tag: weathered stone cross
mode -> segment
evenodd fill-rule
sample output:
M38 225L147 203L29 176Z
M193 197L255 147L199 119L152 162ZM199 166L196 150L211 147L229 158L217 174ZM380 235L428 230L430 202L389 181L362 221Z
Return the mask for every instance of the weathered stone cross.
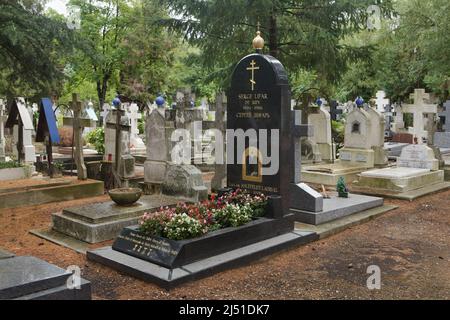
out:
M450 132L450 100L449 100L445 102L443 106L444 106L444 111L438 114L440 116L438 117L443 117L445 118L444 127L443 126L444 131L449 132Z
M87 180L87 170L84 161L82 139L82 133L84 128L81 120L82 104L80 100L79 102L78 94L74 93L72 96L71 108L73 111L73 123L75 150L75 160L77 167L77 175L79 180Z
M108 123L107 122L106 127L115 130L115 152L114 150L115 156L115 165L114 163L115 172L118 173L119 171L119 164L121 157L122 150L121 149L121 132L123 131L130 132L131 128L129 123L123 123L121 117L125 115L125 111L121 109L120 104L116 109L111 111L116 112L116 122L114 123Z

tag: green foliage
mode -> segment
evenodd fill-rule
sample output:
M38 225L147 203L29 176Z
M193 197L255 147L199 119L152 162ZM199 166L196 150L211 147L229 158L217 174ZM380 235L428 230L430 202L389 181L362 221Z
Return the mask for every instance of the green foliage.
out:
M103 127L99 128L97 128L87 134L86 139L89 144L93 145L96 151L100 154L104 154L105 152L105 135Z
M71 52L73 43L73 35L62 20L45 16L42 11L44 2L36 0L14 1L0 0L0 94L12 97L17 95L30 97L47 96L60 89L63 77L60 60L65 55Z
M174 13L171 18L162 20L172 30L181 32L190 44L200 47L202 66L222 79L222 85L230 74L235 63L246 53L252 52L251 41L255 35L257 21L261 21L261 30L267 45L266 52L280 59L290 72L294 73L302 68L317 73L322 79L335 84L348 62L366 55L365 50L342 45L339 41L345 36L350 35L365 27L367 20L367 7L374 4L373 0L324 1L298 0L226 1L216 0L208 1L162 0ZM390 15L392 9L391 0L375 2L380 5L383 15Z
M332 121L332 135L336 144L337 149L339 149L343 146L344 142L345 127L344 123L343 123L339 121Z
M0 169L19 168L23 166L19 163L15 161L9 161L7 162L0 162Z

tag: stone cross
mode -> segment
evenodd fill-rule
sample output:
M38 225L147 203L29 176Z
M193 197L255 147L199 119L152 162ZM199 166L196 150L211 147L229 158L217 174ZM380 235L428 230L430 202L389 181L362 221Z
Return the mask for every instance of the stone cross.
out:
M79 180L87 180L87 171L86 166L84 162L83 149L82 138L83 128L81 120L82 104L79 100L78 94L74 93L72 96L71 107L73 114L73 125L75 153L74 158L75 156L75 160L77 167L77 175Z
M384 113L385 111L385 107L390 104L390 100L388 99L386 99L386 93L383 91L378 91L376 94L376 101L377 111L381 113Z
M4 162L6 158L5 155L5 142L4 127L4 123L6 119L5 115L5 111L6 109L4 103L2 99L0 99L0 162Z
M429 100L430 96L424 89L415 89L415 92L411 96L414 100L414 105L406 104L402 106L402 111L405 113L412 113L414 117L414 124L413 128L409 128L409 132L413 134L417 138L418 144L423 144L423 141L429 136L424 128L424 114L437 114L437 104L429 104L425 103L425 100Z
M444 107L444 111L439 113L439 117L441 117L445 118L445 120L443 128L445 132L450 132L450 100L449 100L445 102L443 106Z
M225 136L226 125L225 120L225 115L227 99L226 95L223 93L221 93L216 96L215 125L215 128L223 133L224 138ZM224 180L227 176L226 169L225 158L226 150L224 150L222 162L223 163L215 163L215 174L211 182L211 186L212 190L219 190L223 188L226 184L224 184ZM217 162L217 156L215 161ZM215 138L218 139L218 137Z
M330 103L330 110L331 120L336 121L338 121L338 116L342 114L343 112L343 110L337 108L338 106L338 105L337 101L333 100Z
M114 162L115 160L114 167L117 174L119 171L119 161L120 163L122 153L124 153L122 149L122 143L121 139L122 135L121 132L130 132L130 126L128 121L123 121L123 116L125 115L125 111L120 108L119 105L118 109L114 110L115 114L115 123L106 123L106 128L113 129L115 132L115 142L114 153L115 157Z

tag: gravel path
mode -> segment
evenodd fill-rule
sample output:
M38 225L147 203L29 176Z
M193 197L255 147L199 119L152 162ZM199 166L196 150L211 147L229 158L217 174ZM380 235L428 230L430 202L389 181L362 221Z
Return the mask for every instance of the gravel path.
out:
M106 201L107 196L18 209L5 209L0 211L0 246L19 255L33 255L64 268L70 265L78 265L82 268L83 276L93 283L93 299L433 299L450 299L450 191L446 191L411 202L386 200L386 204L396 204L400 208L370 222L347 230L337 235L308 245L267 257L242 268L230 270L196 282L190 283L169 292L154 286L121 274L95 263L87 262L84 256L31 235L27 230L44 228L50 226L50 214L71 206ZM366 284L369 265L377 265L381 270L381 290L368 290Z

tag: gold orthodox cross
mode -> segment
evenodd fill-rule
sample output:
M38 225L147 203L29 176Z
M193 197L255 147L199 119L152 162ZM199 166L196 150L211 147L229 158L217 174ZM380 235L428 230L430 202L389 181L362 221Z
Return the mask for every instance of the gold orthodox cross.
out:
M252 86L252 91L254 91L254 86L256 85L255 76L255 70L259 70L260 68L261 67L257 67L256 64L255 60L252 60L251 64L250 62L250 67L247 68L248 71L251 71L251 77L250 82Z

